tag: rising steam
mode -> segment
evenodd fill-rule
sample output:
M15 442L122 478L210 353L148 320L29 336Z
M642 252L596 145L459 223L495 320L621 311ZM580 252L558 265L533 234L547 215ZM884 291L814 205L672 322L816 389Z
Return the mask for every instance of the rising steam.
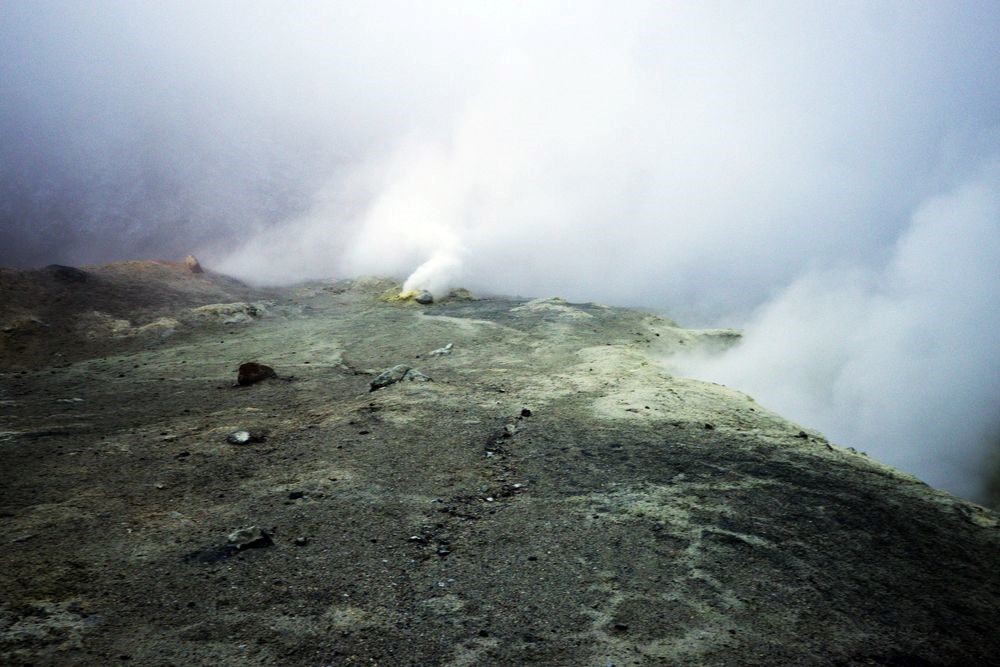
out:
M675 358L671 365L680 372L741 388L783 415L822 430L835 441L862 449L872 456L970 498L980 492L980 473L997 454L986 447L1000 430L1000 356L997 352L1000 313L995 290L983 287L996 282L1000 258L1000 164L994 163L968 184L922 205L897 243L886 266L880 270L842 268L808 273L757 311L746 326L744 342L720 356Z
M458 283L479 292L550 295L659 309L685 325L747 327L745 343L720 359L687 360L686 371L744 388L772 407L948 488L971 495L997 412L996 166L1000 152L999 7L996 2L905 3L587 2L480 3L60 2L40 0L0 5L0 264L83 263L148 256L178 258L195 251L207 266L262 284L362 274L392 274L439 295Z

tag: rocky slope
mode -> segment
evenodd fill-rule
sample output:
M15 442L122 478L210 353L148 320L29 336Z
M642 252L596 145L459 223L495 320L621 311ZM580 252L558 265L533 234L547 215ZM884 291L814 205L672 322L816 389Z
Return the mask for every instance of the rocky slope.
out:
M1000 531L996 514L928 487L764 410L747 397L720 386L668 376L656 361L680 346L725 344L730 332L690 332L651 314L551 299L473 299L462 293L429 306L391 299L399 285L373 278L259 292L213 273L191 273L182 264L130 263L101 267L0 273L0 406L0 515L3 524L0 576L0 662L6 664L459 665L958 665L991 663L1000 650L995 624L1000 610ZM278 377L239 387L236 368L250 360L272 366ZM397 365L396 382L372 381Z

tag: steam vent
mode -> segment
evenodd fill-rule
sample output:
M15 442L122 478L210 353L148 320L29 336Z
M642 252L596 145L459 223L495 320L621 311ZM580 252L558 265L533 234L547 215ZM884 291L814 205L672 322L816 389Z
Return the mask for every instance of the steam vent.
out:
M0 496L3 539L0 559L0 663L6 665L539 665L607 667L673 665L988 665L1000 656L1000 532L996 513L946 494L773 414L738 391L666 374L659 361L679 346L721 345L733 333L689 331L648 313L554 299L476 298L463 291L422 304L400 298L400 284L379 278L311 283L281 290L256 290L200 267L193 257L182 264L144 262L0 272ZM257 370L253 382L237 382L240 366Z

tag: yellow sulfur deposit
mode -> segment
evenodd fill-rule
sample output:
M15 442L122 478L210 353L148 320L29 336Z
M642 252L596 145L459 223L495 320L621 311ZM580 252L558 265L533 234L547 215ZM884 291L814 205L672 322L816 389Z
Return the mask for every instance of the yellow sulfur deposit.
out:
M384 301L391 302L413 302L420 292L419 290L409 290L398 293L398 294L391 292L386 293L382 298Z

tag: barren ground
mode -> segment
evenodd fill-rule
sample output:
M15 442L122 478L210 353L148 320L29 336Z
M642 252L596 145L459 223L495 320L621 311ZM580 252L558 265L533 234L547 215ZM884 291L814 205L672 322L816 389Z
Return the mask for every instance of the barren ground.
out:
M1000 532L996 515L833 444L724 387L668 376L655 361L679 346L726 344L728 332L694 332L647 313L553 300L452 298L427 306L383 300L397 284L375 279L321 283L262 293L220 276L188 274L180 265L131 263L87 268L86 276L52 270L0 273L0 477L0 663L15 665L524 665L992 665L1000 651ZM407 364L433 379L368 390L376 372ZM247 387L234 387L238 365L246 360L269 364L280 377ZM226 537L242 526L262 528L272 543L236 550ZM227 443L227 434L242 428L261 438L243 445ZM451 342L451 354L429 355Z

